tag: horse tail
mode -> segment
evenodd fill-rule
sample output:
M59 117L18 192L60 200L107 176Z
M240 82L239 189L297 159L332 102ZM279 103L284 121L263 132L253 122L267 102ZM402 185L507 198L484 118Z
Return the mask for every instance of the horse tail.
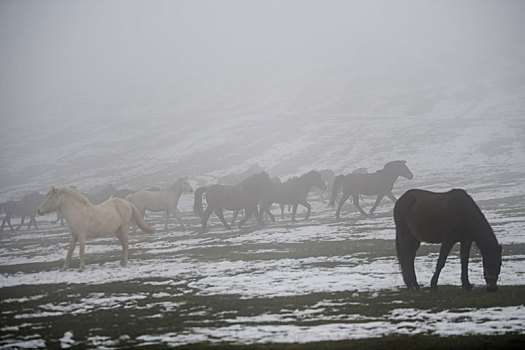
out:
M130 203L132 202L129 203L132 209L132 215L133 219L137 225L140 229L147 233L151 233L151 234L155 233L155 229L148 226L145 222L141 214L134 204Z
M417 200L408 192L399 198L394 207L394 218L396 230L396 251L403 279L408 288L418 288L414 267L414 263L415 255L420 243L418 239L413 236L406 221L406 215Z
M342 186L343 178L344 180L345 175L337 175L339 176L335 177L332 188L331 197L329 202L329 206L332 207L334 207L336 198L340 187Z
M194 196L194 200L193 211L197 216L202 217L203 211L203 207L202 200L204 193L206 193L208 189L208 187L200 187L195 190Z

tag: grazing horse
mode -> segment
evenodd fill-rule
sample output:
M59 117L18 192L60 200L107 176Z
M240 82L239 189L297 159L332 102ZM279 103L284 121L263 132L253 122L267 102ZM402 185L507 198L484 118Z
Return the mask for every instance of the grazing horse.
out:
M33 192L23 196L19 201L9 201L1 205L1 209L5 212L6 215L3 220L1 225L0 232L3 232L4 227L7 222L12 232L13 231L18 230L24 225L25 217L29 217L28 229L30 229L31 225L34 225L35 229L38 229L35 218L37 214L37 209L41 202L45 199L44 195L37 192ZM11 219L12 216L20 217L21 221L19 225L16 229L12 228Z
M59 210L63 215L68 225L70 233L70 238L69 247L65 262L61 269L63 271L68 268L78 240L80 247L80 266L78 271L82 272L85 266L85 244L88 236L97 236L115 234L122 246L123 251L121 265L126 266L128 259L128 234L130 221L135 222L143 231L154 234L155 230L146 225L136 207L131 203L119 198L113 198L108 200L101 204L95 205L91 204L88 199L76 191L68 187L52 187L47 194L45 199L38 209L38 214L43 215Z
M183 192L194 192L191 186L185 178L181 178L176 181L170 186L159 191L139 191L127 196L126 199L135 205L144 217L146 210L154 212L165 212L165 224L164 229L167 230L170 213L173 213L182 227L185 227L180 217L180 213L177 208L178 201Z
M484 277L487 285L487 290L492 292L497 290L497 282L500 271L502 249L497 240L490 225L481 211L474 201L464 190L454 189L445 193L437 193L416 189L412 189L403 194L396 203L394 209L394 217L396 228L396 246L398 259L400 264L404 281L408 288L419 289L414 268L414 259L421 242L436 243L442 243L436 269L431 281L431 290L435 292L440 272L445 264L446 259L451 249L455 243L460 242L461 268L461 279L463 289L468 290L472 289L468 276L468 264L470 249L473 242L477 245L483 258Z
M208 187L202 187L197 190L195 194L194 207L194 212L201 217L202 229L203 233L207 231L207 222L210 215L215 212L223 224L228 229L232 228L226 221L223 214L224 209L229 210L239 210L244 209L245 215L238 225L239 229L254 213L259 224L264 225L257 207L262 195L266 191L272 191L273 185L268 174L262 171L261 173L253 175L234 186L226 185L212 185ZM203 204L202 198L206 194L207 209L203 211Z
M274 223L275 219L270 210L272 203L278 203L282 205L287 204L293 205L292 216L292 222L296 221L295 219L298 206L299 203L308 209L305 218L307 220L311 212L311 206L307 201L308 193L312 187L316 187L322 190L326 190L326 185L318 171L311 171L299 177L284 183L275 183L275 191L268 192L263 195L261 206L261 213L266 212Z
M337 176L335 180L329 205L333 207L335 202L336 197L340 187L343 186L343 196L339 202L335 218L339 218L341 209L348 198L352 195L354 204L363 216L371 215L375 210L385 195L395 203L396 199L392 192L393 186L399 176L409 179L413 179L413 174L406 165L406 161L394 161L386 164L383 169L373 173L341 175ZM377 195L377 200L367 215L359 204L359 194L366 195Z

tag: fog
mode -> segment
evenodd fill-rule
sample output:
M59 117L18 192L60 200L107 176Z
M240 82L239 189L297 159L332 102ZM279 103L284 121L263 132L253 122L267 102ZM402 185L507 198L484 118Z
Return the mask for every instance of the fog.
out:
M524 129L517 116L524 111L525 3L521 1L114 1L7 1L0 2L0 93L2 194L59 183L94 185L109 181L125 184L133 178L160 172L194 175L240 171L257 162L280 174L290 174L318 164L345 172L358 165L378 167L390 157L409 157L413 152L399 149L416 146L404 139L368 154L368 162L348 152L389 137L395 132L412 129L415 120L427 120L428 130L418 129L418 136L435 133L438 126L448 134L453 121L466 115L469 119L484 118L483 126L510 139L511 165L520 163L523 144L516 132ZM337 151L304 162L305 150L316 147L325 148L346 133L351 138L370 135ZM348 167L326 158L347 155ZM374 119L381 136L362 126ZM470 133L465 122L459 126L465 134ZM498 131L490 125L499 117ZM337 133L329 133L337 125Z

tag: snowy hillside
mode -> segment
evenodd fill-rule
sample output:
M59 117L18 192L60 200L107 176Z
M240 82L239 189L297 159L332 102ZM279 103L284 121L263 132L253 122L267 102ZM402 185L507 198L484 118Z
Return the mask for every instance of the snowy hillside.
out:
M27 124L22 121L9 120L2 133L1 199L6 200L32 190L44 191L53 184L73 184L90 191L111 182L118 187L143 188L152 185L166 185L182 174L200 182L215 182L218 176L245 171L251 165L257 163L273 175L287 176L315 169L332 168L338 173L346 173L363 166L374 172L390 160L405 159L416 175L417 182L458 177L476 182L487 172L500 176L510 173L525 173L525 147L522 135L525 130L525 70L519 68L478 81L457 80L439 87L416 87L393 91L378 87L369 91L338 91L332 95L323 90L324 98L320 96L302 106L292 106L297 94L290 92L275 97L275 105L268 101L266 106L252 105L250 99L215 113L210 110L199 112L196 105L183 110L168 110L153 105L141 106L135 100L116 106L111 102L73 107Z

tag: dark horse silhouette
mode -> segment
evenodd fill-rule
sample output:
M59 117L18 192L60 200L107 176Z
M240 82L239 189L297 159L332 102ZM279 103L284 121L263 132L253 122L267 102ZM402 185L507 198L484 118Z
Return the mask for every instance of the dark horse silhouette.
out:
M392 192L393 186L399 176L402 176L408 179L412 179L413 175L407 166L405 161L393 161L386 164L383 169L373 173L358 173L346 175L340 175L336 177L332 190L332 193L329 205L333 207L335 203L335 199L340 187L343 186L343 196L339 202L335 218L339 218L341 209L347 199L351 196L353 197L353 202L362 215L367 216L373 213L385 195L395 203L396 199ZM359 194L366 195L377 195L376 201L368 215L366 213L359 204Z
M200 187L195 191L194 208L194 212L201 217L202 227L202 232L206 232L207 228L207 220L214 211L227 229L231 228L225 219L223 213L224 209L229 210L239 210L244 209L245 215L238 225L239 229L254 213L259 224L263 225L261 216L257 209L258 204L260 201L262 193L266 191L272 191L273 185L268 174L265 172L253 175L234 186L224 185L212 185L208 187ZM206 194L207 209L203 211L202 198L204 194Z
M264 192L261 202L261 214L265 212L269 215L270 219L275 223L275 219L270 210L272 203L278 203L282 205L286 204L293 205L292 216L292 222L296 221L295 219L298 206L299 203L308 209L305 218L307 220L311 212L311 206L307 201L309 191L312 187L316 187L322 190L326 190L326 185L321 176L321 173L317 171L311 171L297 178L294 178L290 181L282 183L275 183L274 191Z
M33 192L23 196L20 200L16 201L9 201L0 205L2 210L5 214L0 230L2 233L6 222L12 231L18 230L22 227L24 223L25 217L29 217L28 230L33 225L37 230L36 219L37 211L38 207L41 203L46 197L46 196L37 192ZM21 221L18 227L14 229L11 223L11 217L21 217Z
M414 260L421 241L431 243L442 243L436 269L431 281L431 290L435 292L440 272L445 264L446 259L451 249L455 243L460 242L461 268L461 275L462 287L466 290L472 289L468 276L468 262L471 245L475 242L483 257L484 277L486 281L488 291L496 291L501 264L501 249L491 227L482 212L470 196L463 190L455 189L445 193L437 193L416 189L412 189L403 194L396 203L394 209L394 218L396 226L396 249L403 276L404 281L408 288L419 288L414 268Z

